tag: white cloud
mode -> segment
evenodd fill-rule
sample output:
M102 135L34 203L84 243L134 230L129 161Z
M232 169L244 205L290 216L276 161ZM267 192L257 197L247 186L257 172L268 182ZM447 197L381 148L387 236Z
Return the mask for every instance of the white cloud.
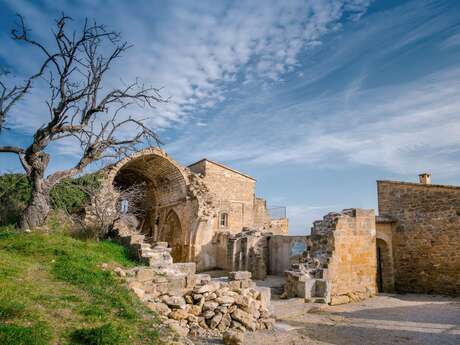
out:
M226 3L206 2L172 2L160 8L164 12L165 20L154 11L159 4L140 1L137 6L126 7L120 3L113 6L97 7L96 3L83 7L64 1L58 9L52 2L46 2L48 14L44 15L39 7L22 1L7 3L14 10L25 13L40 36L52 22L53 16L64 9L75 17L92 16L97 8L101 17L107 18L109 27L121 30L125 38L135 44L131 52L127 53L119 65L114 66L110 84L119 83L120 76L127 81L139 76L150 84L163 87L163 95L171 98L169 103L158 106L156 111L150 112L151 125L159 128L186 122L192 115L211 108L226 99L226 95L236 80L267 83L281 80L283 75L299 66L299 56L306 47L320 44L322 36L331 30L335 30L340 19L351 14L363 14L370 1L352 0L304 0L276 1L258 2L239 1ZM35 121L30 122L26 110L21 110L22 115L15 118L11 124L20 129L35 126L37 122L45 120L47 115L41 116L34 114ZM38 106L38 99L31 99L24 105L30 109L40 109L44 112L45 108ZM29 61L22 61L22 66L30 65Z

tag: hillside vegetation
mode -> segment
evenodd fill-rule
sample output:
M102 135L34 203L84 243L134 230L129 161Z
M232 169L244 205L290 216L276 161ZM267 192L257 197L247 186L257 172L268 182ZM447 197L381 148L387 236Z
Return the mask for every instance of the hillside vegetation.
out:
M49 233L19 233L11 227L2 227L0 233L0 344L17 345L58 345L71 344L91 345L154 344L159 341L159 324L154 313L141 304L139 300L124 286L122 280L111 272L114 266L127 267L135 265L123 247L110 241L82 241L70 237L60 231Z
M89 198L89 192L97 190L100 184L98 174L94 173L75 178L65 179L56 185L51 189L50 196L51 204L54 210L61 210L68 214L77 214L83 211L83 209ZM18 223L21 215L31 198L32 191L30 182L24 174L12 173L0 175L0 226Z

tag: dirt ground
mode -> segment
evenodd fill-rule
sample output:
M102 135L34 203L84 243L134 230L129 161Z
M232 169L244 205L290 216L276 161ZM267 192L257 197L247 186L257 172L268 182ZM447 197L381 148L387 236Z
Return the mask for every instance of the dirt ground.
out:
M245 333L245 343L249 345L285 345L324 344L347 345L351 344L406 345L426 344L441 345L460 345L460 299L447 297L410 294L384 294L359 303L335 306L330 306L315 304L305 304L301 299L285 300L273 300L277 321L275 331L260 331L253 333ZM204 341L194 341L198 344L222 344L220 339L210 340Z

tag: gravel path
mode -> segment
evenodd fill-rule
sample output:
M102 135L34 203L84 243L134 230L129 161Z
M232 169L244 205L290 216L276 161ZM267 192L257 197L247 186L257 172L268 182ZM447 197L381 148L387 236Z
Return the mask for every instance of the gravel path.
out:
M270 345L325 344L346 345L350 344L403 345L460 345L460 299L444 297L409 294L403 295L379 295L364 302L337 306L294 304L288 308L291 312L279 318L276 331L266 331L246 334L246 344L263 345ZM277 303L286 303L281 301L273 301Z

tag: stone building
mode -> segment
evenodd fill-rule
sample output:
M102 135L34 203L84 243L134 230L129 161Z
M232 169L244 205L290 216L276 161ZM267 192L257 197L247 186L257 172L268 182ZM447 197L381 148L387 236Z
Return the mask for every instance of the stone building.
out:
M309 300L334 304L345 303L369 297L379 292L410 292L460 294L460 187L432 185L430 174L420 174L420 183L377 181L379 213L376 217L374 210L348 209L338 213L333 212L314 222L310 236L288 236L288 219L282 207L275 217L264 199L255 196L256 182L254 178L219 163L203 159L186 167L179 164L158 148L148 148L122 160L107 168L102 191L102 195L114 195L132 186L142 184L145 195L142 206L144 212L138 217L134 230L141 233L154 247L159 243L168 245L174 263L195 262L198 271L217 269L228 271L250 271L256 280L262 280L268 275L285 276L285 297L303 297ZM121 206L113 201L112 209Z
M377 280L381 291L390 291L451 294L460 294L460 187L456 186L437 185L431 184L431 178L429 174L420 174L420 183L413 183L393 181L377 181L379 216L377 220L377 250L378 272Z
M175 262L196 262L198 270L202 270L227 267L227 238L246 229L255 229L262 232L269 232L277 234L288 234L288 220L284 217L271 217L265 200L255 195L255 179L247 175L225 166L207 159L203 159L187 167L180 165L161 149L155 148L148 148L121 160L105 170L105 177L102 191L102 195L112 195L136 185L142 185L146 196L141 206L144 210L142 217L138 217L138 230L155 242L167 242L172 251L172 256ZM112 208L121 207L113 203Z

